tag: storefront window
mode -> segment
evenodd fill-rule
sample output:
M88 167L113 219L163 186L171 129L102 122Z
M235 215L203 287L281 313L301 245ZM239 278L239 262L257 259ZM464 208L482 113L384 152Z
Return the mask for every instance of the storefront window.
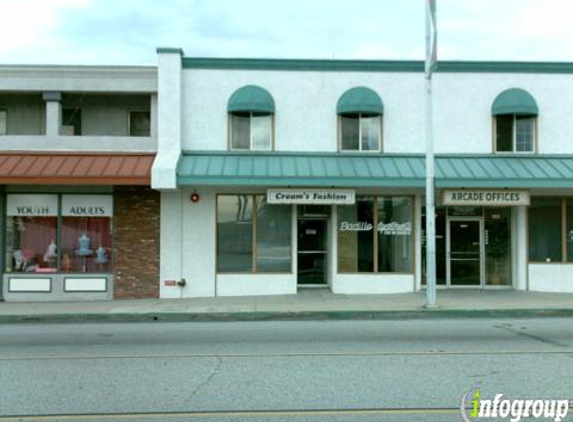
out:
M50 272L99 273L111 271L112 244L112 227L113 203L111 195L48 195L15 194L7 196L6 257L6 272ZM62 222L61 231L61 239L58 229L58 221Z
M87 217L83 218L73 217L64 217L62 228L62 256L61 267L63 272L111 272L110 260L111 256L111 229L110 218L100 217Z
M292 225L291 216L291 206L277 205L270 205L266 203L266 198L262 196L257 196L257 231L256 270L259 272L287 272L291 271L291 229Z
M562 262L562 202L560 198L532 198L529 213L529 260L535 262Z
M220 195L217 200L217 268L219 272L251 272L253 269L253 199L251 195L238 195L226 196Z
M349 206L338 206L338 272L412 272L412 199L405 197L380 197L378 198L357 198L356 204Z
M486 264L486 283L489 285L511 285L511 208L507 207L501 208L495 208L485 207L485 242Z
M339 206L338 211L338 266L339 272L347 272L351 273L360 272L374 272L374 237L373 233L374 221L374 201L370 198L358 198L355 205L347 206Z
M436 264L436 285L446 285L446 207L438 206L435 209L435 242ZM426 285L426 238L425 234L426 230L426 218L425 205L422 208L421 232L422 248L421 254L422 264L422 284Z
M291 207L282 205L268 205L264 196L246 195L219 195L217 199L217 272L224 272L248 273L253 272L287 272L291 270ZM252 207L256 202L256 208Z
M410 198L396 197L379 197L377 200L377 208L378 222L377 226L378 238L378 272L410 272L412 268L411 237L412 239L412 202Z
M567 255L567 262L573 262L573 199L569 198L566 203L567 209L566 219L567 221L566 233Z

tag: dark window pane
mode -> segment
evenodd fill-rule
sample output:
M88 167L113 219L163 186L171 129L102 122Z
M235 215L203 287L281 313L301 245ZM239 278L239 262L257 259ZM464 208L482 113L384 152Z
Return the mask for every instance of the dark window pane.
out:
M496 117L496 150L499 152L509 152L513 151L513 127L514 115L502 115Z
M62 135L74 135L76 136L81 135L81 109L76 108L72 109L62 109Z
M403 197L379 197L377 200L378 224L377 228L378 236L378 272L408 272L412 271L412 250L411 246L412 238L412 202L411 198Z
M339 272L374 272L374 235L373 231L374 217L374 204L372 199L368 198L358 198L355 205L343 206L338 206L338 268Z
M566 235L567 241L567 262L573 262L573 199L567 199L567 216L566 214L567 222L567 230Z
M259 196L257 198L257 272L287 272L291 271L291 206L287 205L268 205L265 197Z
M359 115L340 115L341 127L341 150L350 150L355 151L359 150L360 137L359 120Z
M440 206L435 207L435 241L436 263L436 283L439 285L446 285L446 207ZM422 239L422 284L426 284L426 247L425 236L426 226L425 205L422 209L421 231Z
M0 110L0 135L6 135L7 133L7 111L5 110Z
M248 195L229 195L227 196L218 196L217 201L217 270L220 272L252 272L253 268L252 263L253 259L252 255L253 245L253 222L252 218L253 210L253 203L252 196Z
M130 122L129 120L129 136L150 136L150 112L146 111L133 111L129 113Z
M558 198L532 198L529 210L529 257L530 261L541 262L560 262L562 258L561 226L562 222L561 200Z
M231 149L250 149L250 113L231 113Z
M511 285L511 207L495 208L485 207L485 241L486 263L486 283L489 285Z

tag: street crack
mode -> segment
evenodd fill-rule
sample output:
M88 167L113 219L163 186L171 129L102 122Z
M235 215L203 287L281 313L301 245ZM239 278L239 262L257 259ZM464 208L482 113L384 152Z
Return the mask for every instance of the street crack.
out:
M221 367L223 362L222 358L218 356L214 356L217 360L217 362L215 366L211 372L205 379L205 380L200 383L191 394L189 397L189 400L193 398L198 394L200 390L208 384L219 371Z

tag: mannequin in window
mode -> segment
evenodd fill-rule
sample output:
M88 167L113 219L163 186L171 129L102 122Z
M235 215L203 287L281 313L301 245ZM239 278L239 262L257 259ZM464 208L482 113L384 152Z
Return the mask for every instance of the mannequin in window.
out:
M47 262L52 262L56 261L57 257L57 255L56 250L57 252L56 245L54 239L52 239L46 250L45 254L44 255L44 261Z
M96 251L96 260L95 258L96 263L100 264L104 264L107 262L106 251L105 249L101 244Z
M88 256L92 254L92 250L90 248L90 244L91 240L84 232L78 239L79 249L76 251L78 255L83 256Z

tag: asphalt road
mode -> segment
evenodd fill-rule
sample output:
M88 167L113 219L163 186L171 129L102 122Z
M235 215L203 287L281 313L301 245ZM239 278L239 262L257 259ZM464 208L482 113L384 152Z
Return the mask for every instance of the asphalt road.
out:
M70 324L7 324L0 327L0 421L114 421L139 420L147 422L212 421L429 421L461 421L460 406L463 393L478 386L484 398L500 393L509 398L573 398L573 318L542 319L495 319L448 320L192 323ZM566 420L573 420L572 411Z

